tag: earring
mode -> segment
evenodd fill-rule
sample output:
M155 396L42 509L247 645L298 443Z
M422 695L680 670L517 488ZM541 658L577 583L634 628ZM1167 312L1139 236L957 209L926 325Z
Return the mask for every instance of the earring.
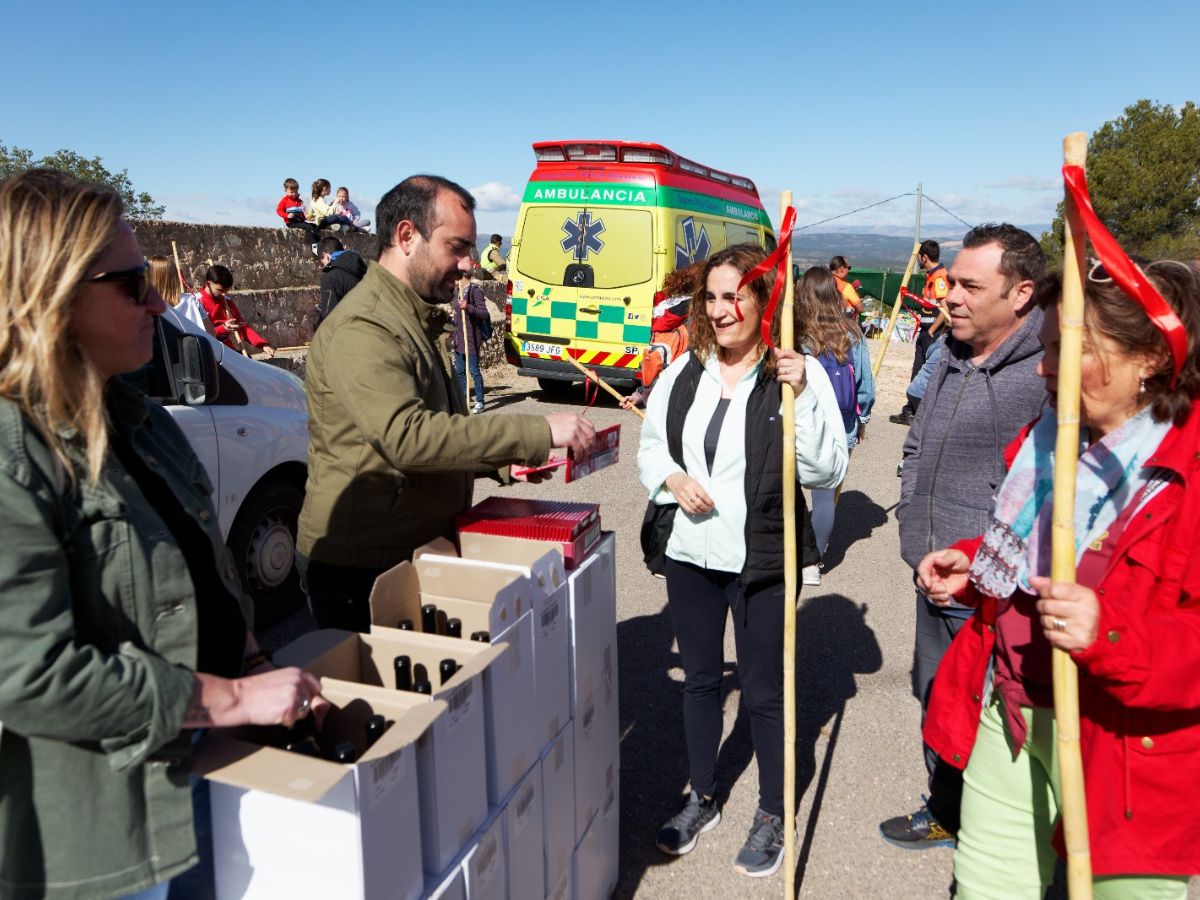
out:
M1139 395L1144 395L1146 391L1145 380L1140 378L1139 383Z

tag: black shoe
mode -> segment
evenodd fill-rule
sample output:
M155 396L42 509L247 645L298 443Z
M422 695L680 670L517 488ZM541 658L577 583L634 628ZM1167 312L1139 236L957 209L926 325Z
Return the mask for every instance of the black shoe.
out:
M918 850L940 847L955 848L956 840L954 835L941 826L925 805L917 811L909 815L895 817L882 822L879 827L881 834L886 841L903 849Z
M664 853L676 856L686 854L695 848L699 835L711 830L717 826L721 819L721 814L715 798L703 799L693 790L682 810L661 828L656 840L657 847Z
M783 829L781 817L767 814L760 807L755 814L755 818L746 841L736 858L734 868L738 873L751 877L765 877L774 874L781 865L783 857Z
M907 426L911 425L913 418L913 413L909 408L905 407L897 414L889 415L889 421L893 423Z

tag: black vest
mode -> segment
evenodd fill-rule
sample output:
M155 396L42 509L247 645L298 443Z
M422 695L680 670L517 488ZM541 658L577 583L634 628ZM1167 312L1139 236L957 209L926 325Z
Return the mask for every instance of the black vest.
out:
M746 462L744 492L746 505L745 544L745 561L740 580L744 589L755 589L784 579L782 464L783 443L781 418L779 412L782 396L781 385L761 368L747 403L745 427L745 452ZM667 442L671 458L684 469L682 441L684 422L691 407L705 367L693 351L684 370L673 384L666 415ZM795 515L798 554L800 567L817 564L820 558L803 492L797 482Z

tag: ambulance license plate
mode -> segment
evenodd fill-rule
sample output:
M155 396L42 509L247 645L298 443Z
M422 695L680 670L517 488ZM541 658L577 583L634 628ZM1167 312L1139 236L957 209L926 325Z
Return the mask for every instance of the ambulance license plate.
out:
M548 343L525 341L523 344L523 353L534 353L544 356L548 356L557 358L561 358L563 349L561 345Z

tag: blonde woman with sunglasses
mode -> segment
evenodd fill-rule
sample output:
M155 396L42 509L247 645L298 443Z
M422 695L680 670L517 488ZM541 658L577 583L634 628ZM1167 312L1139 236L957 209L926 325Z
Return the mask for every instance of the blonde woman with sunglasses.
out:
M247 626L249 608L216 524L208 476L170 415L120 379L150 361L158 316L166 310L115 192L57 172L33 170L0 183L0 597L0 896L165 897L169 881L198 863L188 771L192 730L214 725L289 724L327 708L315 680L296 669L275 670L260 654Z

